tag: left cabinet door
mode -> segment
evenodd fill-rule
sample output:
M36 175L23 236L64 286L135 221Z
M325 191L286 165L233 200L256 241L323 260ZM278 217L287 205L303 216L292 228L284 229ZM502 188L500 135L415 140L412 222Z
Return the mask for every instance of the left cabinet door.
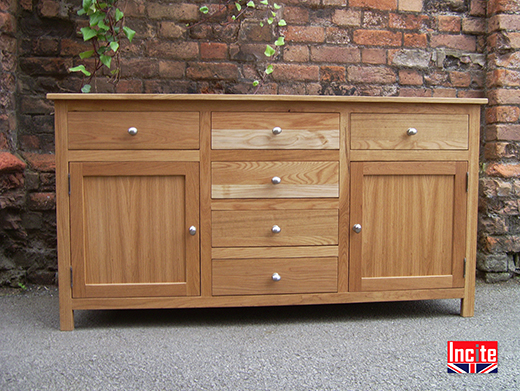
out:
M77 298L86 297L134 297L187 296L200 294L199 215L199 162L87 162L83 163L70 163L70 183L71 249L73 280L73 296Z

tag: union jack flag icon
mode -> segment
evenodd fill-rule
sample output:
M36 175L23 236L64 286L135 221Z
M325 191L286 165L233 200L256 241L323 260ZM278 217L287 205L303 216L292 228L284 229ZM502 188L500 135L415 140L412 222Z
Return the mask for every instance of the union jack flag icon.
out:
M498 364L459 364L447 363L447 372L450 373L498 373Z

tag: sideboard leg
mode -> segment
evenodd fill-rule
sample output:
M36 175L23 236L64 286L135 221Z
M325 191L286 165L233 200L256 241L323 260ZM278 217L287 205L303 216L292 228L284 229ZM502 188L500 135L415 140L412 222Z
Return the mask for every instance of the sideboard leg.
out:
M73 331L74 329L74 311L72 310L61 310L60 313L60 330L63 331Z
M461 310L460 315L464 317L473 317L474 315L474 296L472 297L466 298L461 299Z

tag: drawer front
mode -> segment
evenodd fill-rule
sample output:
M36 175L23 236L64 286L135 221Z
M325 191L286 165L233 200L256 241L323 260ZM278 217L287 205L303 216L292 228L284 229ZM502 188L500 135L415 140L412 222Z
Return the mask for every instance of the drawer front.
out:
M212 211L212 247L285 246L305 246L338 245L338 209L330 210L273 210L235 211Z
M268 112L264 113L252 112L214 112L212 116L212 149L339 149L339 113L276 113Z
M400 150L468 150L469 120L468 115L428 114L394 114L352 113L351 118L351 148L355 150Z
M199 149L199 112L69 112L68 117L68 141L70 149L130 150L135 149ZM129 128L135 128L138 132L132 136Z
M339 162L212 162L212 198L327 198L339 196Z
M221 260L212 260L212 295L253 295L276 294L317 293L337 292L337 258L333 257L326 258L307 258L273 259Z

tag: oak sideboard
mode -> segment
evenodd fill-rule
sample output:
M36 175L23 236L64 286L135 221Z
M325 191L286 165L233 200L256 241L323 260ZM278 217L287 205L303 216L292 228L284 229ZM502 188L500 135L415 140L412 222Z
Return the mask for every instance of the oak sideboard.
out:
M479 159L480 110L486 99L299 96L105 94L49 94L55 105L58 251L61 330L74 329L74 310L105 309L265 306L461 298L461 316L473 316L474 304Z

